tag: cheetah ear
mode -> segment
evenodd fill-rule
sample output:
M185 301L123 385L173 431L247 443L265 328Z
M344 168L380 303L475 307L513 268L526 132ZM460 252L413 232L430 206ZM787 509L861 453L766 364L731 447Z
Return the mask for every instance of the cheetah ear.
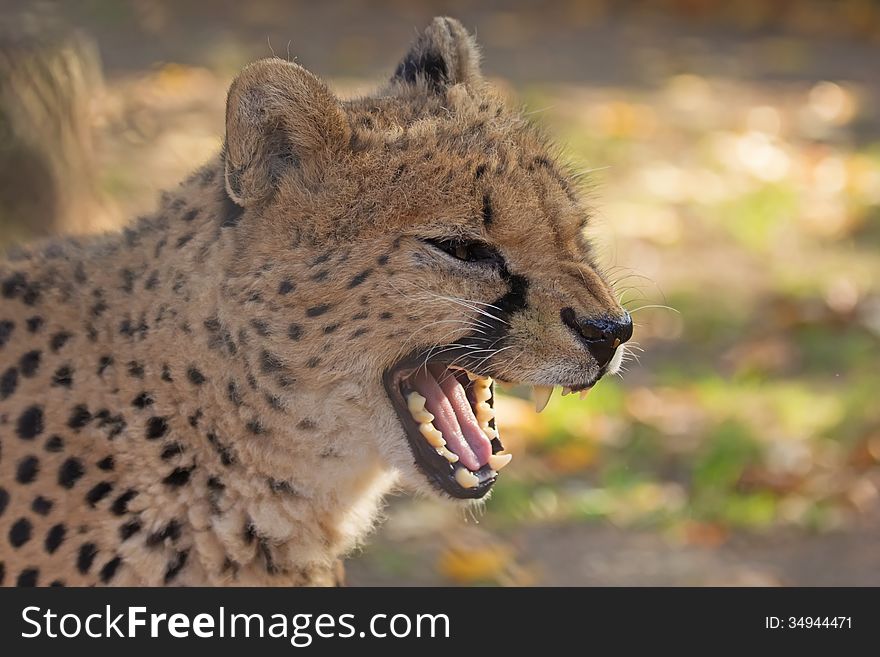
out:
M226 139L224 149L226 191L232 200L243 207L265 200L271 195L284 175L295 169L307 180L319 180L322 172L349 142L350 130L345 113L339 102L323 82L299 65L277 58L270 58L255 62L244 69L232 84L227 97L226 120Z
M480 71L480 52L475 40L456 18L436 17L424 31L420 33L407 54L399 64L392 79L392 83L398 82L415 85L423 84L435 92L442 92L445 87L460 83L475 87L479 86L483 80Z

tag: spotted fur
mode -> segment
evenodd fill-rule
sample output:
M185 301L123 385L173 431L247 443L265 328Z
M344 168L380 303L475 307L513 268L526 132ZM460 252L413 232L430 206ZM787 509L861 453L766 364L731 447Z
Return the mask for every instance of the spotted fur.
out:
M621 314L615 298L594 266L581 233L587 216L571 180L539 133L504 105L480 77L476 46L458 22L440 17L422 33L390 82L374 96L342 102L299 65L273 58L246 67L229 90L226 142L220 155L163 198L157 211L117 234L40 243L10 253L0 269L0 583L10 585L326 585L337 581L337 563L371 528L384 496L395 486L428 491L380 381L384 371L411 350L449 343L491 321L502 331L505 347L483 359L497 377L540 385L595 374L595 364L558 316L563 306L587 315ZM455 263L424 240L466 237L493 245L500 266L478 269ZM492 303L502 315L490 321L479 310Z

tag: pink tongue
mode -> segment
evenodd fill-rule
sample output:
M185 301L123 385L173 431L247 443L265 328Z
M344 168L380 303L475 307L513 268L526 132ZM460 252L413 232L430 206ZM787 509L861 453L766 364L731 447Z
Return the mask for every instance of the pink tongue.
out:
M442 434L447 444L447 448L459 456L460 462L470 470L475 471L488 462L491 451L491 444L479 426L473 412L465 390L452 373L443 367L432 365L427 370L421 368L410 380L416 391L426 399L426 408L435 417L433 424Z

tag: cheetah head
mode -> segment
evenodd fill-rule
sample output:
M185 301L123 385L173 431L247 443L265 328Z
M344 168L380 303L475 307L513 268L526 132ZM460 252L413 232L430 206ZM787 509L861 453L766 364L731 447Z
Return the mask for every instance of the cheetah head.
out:
M350 429L352 440L367 441L407 485L461 499L484 498L510 457L504 453L494 408L494 381L534 385L541 406L555 385L584 393L621 363L622 344L632 336L632 323L596 264L583 234L588 215L570 178L539 131L500 99L480 77L478 47L456 20L437 18L421 33L387 85L371 96L341 102L321 81L295 63L270 58L251 65L235 80L229 94L224 158L226 194L243 212L244 231L234 269L247 270L257 261L271 260L280 279L254 281L285 293L274 307L280 321L290 321L290 339L278 357L302 367L313 381L330 398L345 389L348 401L364 410Z

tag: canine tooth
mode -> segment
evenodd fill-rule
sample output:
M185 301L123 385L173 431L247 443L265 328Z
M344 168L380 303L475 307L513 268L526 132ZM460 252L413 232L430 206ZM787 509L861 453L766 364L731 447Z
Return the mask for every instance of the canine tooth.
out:
M432 447L439 448L446 445L445 439L443 439L442 434L434 425L428 422L426 422L419 425L419 431Z
M467 376L469 380L473 382L474 381L481 380L482 378L481 376L473 373L469 371L465 370Z
M456 463L459 459L459 457L445 447L438 447L436 450L438 454L439 454L445 458L451 463Z
M512 454L506 454L498 453L490 456L488 460L488 465L492 470L499 471L507 465L512 459Z
M533 397L535 402L536 412L540 413L547 406L553 391L553 386L533 386Z
M572 394L572 392L571 388L566 386L567 387L563 387L561 392L561 396L566 396L570 394Z
M460 467L455 470L455 478L458 484L464 488L471 488L476 487L479 483L479 478L474 474L465 468L464 467Z
M579 396L581 400L584 400L587 396L590 391L589 387L579 392Z
M481 427L482 430L490 440L496 439L499 435L497 430L487 425Z

